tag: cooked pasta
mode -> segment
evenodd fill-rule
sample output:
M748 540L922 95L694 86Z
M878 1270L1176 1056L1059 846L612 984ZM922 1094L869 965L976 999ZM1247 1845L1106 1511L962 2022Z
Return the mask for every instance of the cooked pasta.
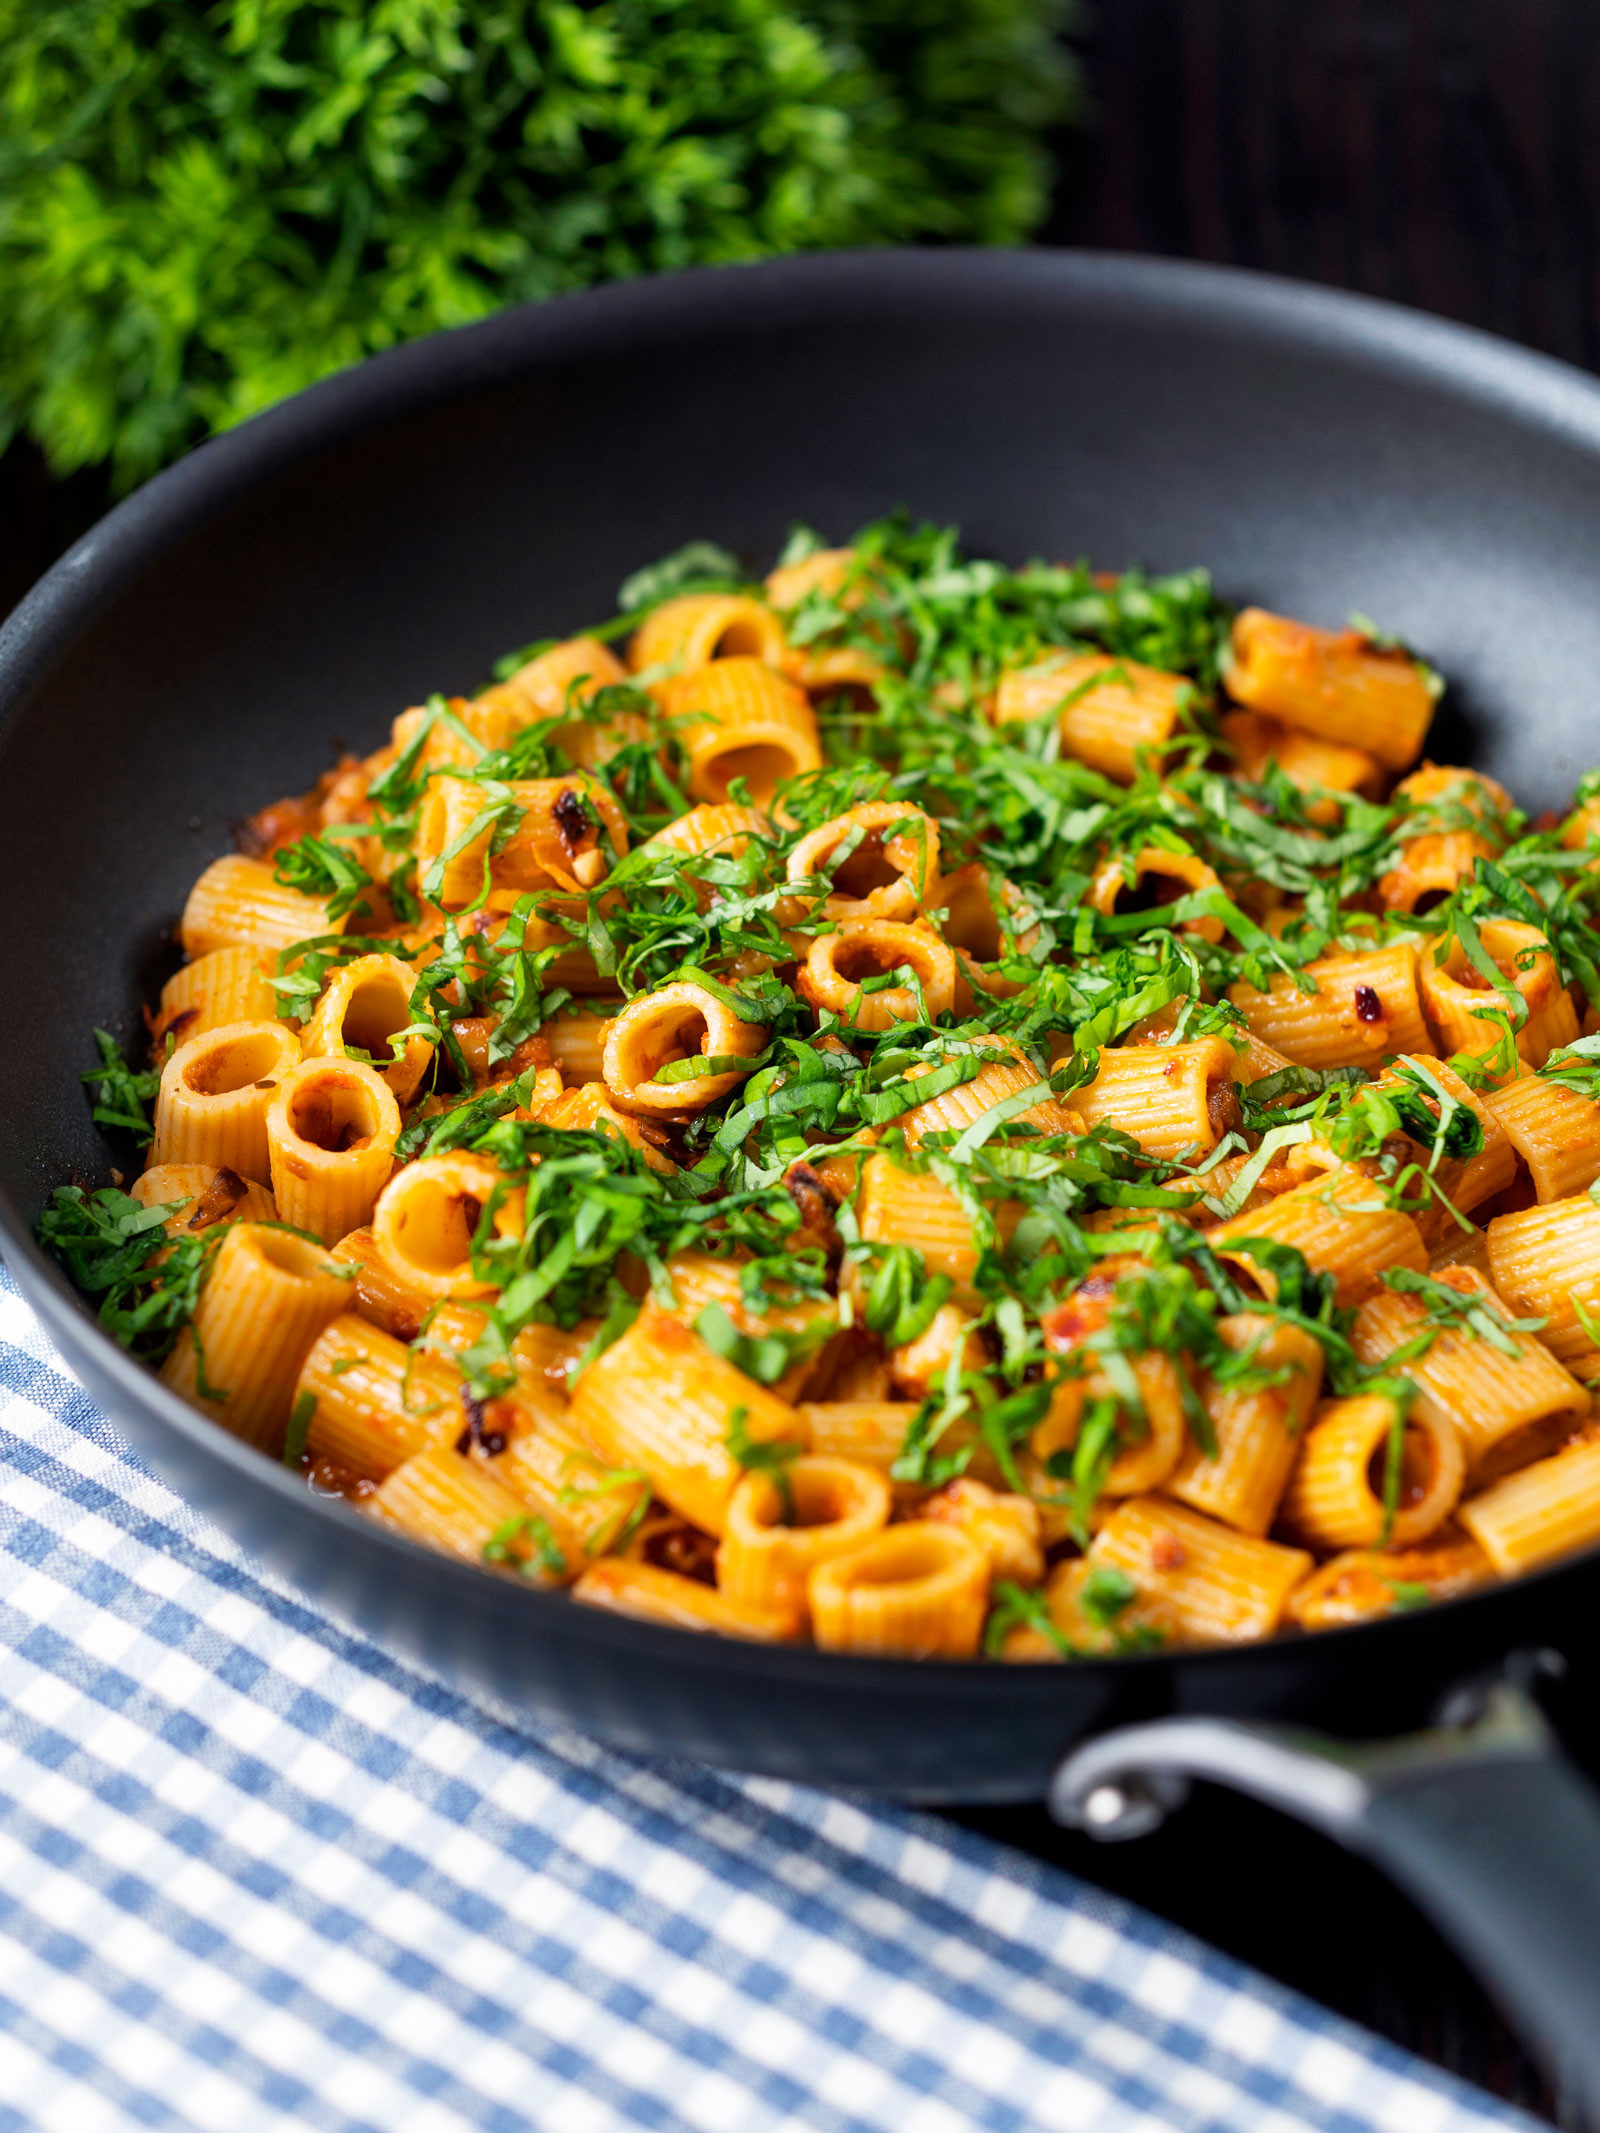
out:
M192 888L140 1062L97 1031L93 1115L115 1140L116 1186L60 1189L41 1229L121 1341L196 1409L392 1533L525 1587L660 1626L893 1657L1064 1663L1337 1629L1521 1576L1600 1540L1600 772L1582 781L1569 814L1531 826L1492 779L1421 757L1439 679L1392 639L1223 606L1199 571L1166 578L965 559L951 534L887 519L838 548L801 534L763 579L699 575L703 544L628 583L672 589L600 627L507 657L480 691L400 707L374 749L252 818Z

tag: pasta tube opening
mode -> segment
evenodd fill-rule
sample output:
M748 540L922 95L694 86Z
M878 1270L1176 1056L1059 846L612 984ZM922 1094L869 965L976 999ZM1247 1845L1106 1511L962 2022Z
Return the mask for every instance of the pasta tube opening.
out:
M471 1246L485 1207L502 1183L500 1172L490 1163L468 1155L454 1153L423 1158L401 1170L382 1190L371 1222L375 1249L402 1286L432 1299L490 1294L496 1284L475 1278L470 1263ZM514 1209L503 1204L496 1221L497 1230L512 1226Z
M953 1009L957 968L953 951L934 934L914 926L875 919L841 922L836 932L819 935L810 943L796 986L816 1011L828 1011L866 1031L886 1030L896 1021L923 1018L935 1019ZM922 1002L910 984L876 984L904 969L921 984Z
M752 1058L765 1046L765 1026L744 1021L713 994L686 980L631 1001L609 1025L602 1056L602 1076L615 1101L630 1110L661 1115L696 1111L730 1093L746 1070L741 1065L712 1072L696 1071L698 1064Z

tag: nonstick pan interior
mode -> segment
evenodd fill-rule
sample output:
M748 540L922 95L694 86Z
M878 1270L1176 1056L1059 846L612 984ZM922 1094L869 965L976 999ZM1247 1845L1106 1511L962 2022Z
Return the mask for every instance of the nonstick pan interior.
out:
M198 452L95 529L0 633L0 975L20 1032L0 1057L0 1169L7 1255L90 1386L177 1485L313 1595L448 1673L623 1742L831 1782L949 1798L1029 1797L1079 1729L1172 1708L1281 1711L1364 1732L1412 1722L1454 1673L1583 1612L1597 1579L1586 1562L1425 1616L1255 1651L1038 1670L916 1666L740 1647L612 1621L437 1560L353 1521L183 1409L107 1345L25 1239L53 1184L104 1178L107 1157L77 1082L94 1021L133 1033L141 1000L174 960L169 933L193 877L255 805L306 784L339 747L372 748L404 705L476 684L501 650L608 616L620 578L641 561L704 534L765 565L796 518L839 538L892 505L961 526L977 551L1211 568L1222 590L1330 624L1360 608L1426 651L1455 682L1434 745L1495 772L1531 807L1559 804L1586 763L1599 757L1600 390L1553 364L1381 306L1216 270L1097 257L904 252L700 272L565 299L407 348L330 382Z

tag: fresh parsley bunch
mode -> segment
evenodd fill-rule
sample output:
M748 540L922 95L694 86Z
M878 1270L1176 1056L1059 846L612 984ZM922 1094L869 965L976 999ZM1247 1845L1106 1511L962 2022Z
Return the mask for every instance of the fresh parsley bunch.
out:
M337 0L0 0L0 442L20 428L38 440L58 473L108 460L118 487L143 478L196 440L369 353L519 301L639 272L824 247L933 239L1005 243L1027 236L1047 207L1049 166L1041 135L1071 109L1073 72L1055 37L1072 0Z

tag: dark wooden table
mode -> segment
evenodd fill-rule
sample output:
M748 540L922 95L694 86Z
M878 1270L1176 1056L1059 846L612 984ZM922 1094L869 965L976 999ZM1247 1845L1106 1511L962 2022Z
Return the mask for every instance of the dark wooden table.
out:
M1360 289L1482 326L1600 369L1600 0L1093 0L1077 34L1092 100L1088 126L1059 143L1064 183L1045 241L1223 261ZM1540 2080L1482 1994L1409 1903L1369 1869L1270 1812L1206 1789L1159 1834L1135 1845L1107 1848L1053 1829L1040 1813L1011 1811L964 1818L1183 1925L1201 1938L1418 2052L1569 2129L1579 2124ZM17 445L0 462L0 613L105 506L104 485L92 474L52 487L32 449ZM1600 1776L1600 1741L1568 1710L1564 1724L1576 1752Z

